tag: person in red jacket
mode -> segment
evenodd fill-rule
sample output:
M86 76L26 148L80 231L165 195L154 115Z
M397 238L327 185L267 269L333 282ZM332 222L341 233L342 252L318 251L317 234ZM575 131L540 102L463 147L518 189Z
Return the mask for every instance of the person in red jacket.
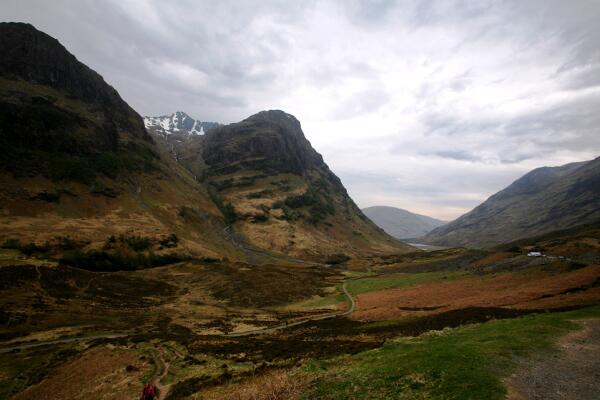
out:
M142 393L141 400L156 400L157 398L157 390L155 385L151 383L149 383L145 385Z

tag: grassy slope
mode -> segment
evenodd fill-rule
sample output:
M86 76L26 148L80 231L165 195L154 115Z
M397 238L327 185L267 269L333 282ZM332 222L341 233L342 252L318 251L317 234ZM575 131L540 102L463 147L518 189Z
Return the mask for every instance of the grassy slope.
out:
M407 287L434 281L456 279L464 277L465 272L455 272L441 271L439 272L413 273L399 273L380 276L369 276L369 273L353 272L348 273L347 288L350 293L355 296L364 293L392 288ZM336 293L324 297L316 296L307 300L287 306L286 309L307 310L325 308L331 308L336 305L346 301L346 297L342 294L341 283L336 286Z
M348 282L347 287L352 294L356 295L368 292L393 288L406 287L429 282L448 279L456 279L465 275L461 272L453 272L441 271L439 272L415 273L401 273L377 277L367 278L362 278Z
M307 368L307 373L318 378L315 386L305 398L338 399L380 399L384 398L409 399L503 399L506 393L502 380L509 375L518 357L526 356L536 351L547 351L551 349L553 339L577 327L572 319L600 317L600 306L571 312L540 314L509 320L499 320L481 324L468 325L454 329L431 333L415 338L400 338L389 342L380 349L325 361L314 362Z

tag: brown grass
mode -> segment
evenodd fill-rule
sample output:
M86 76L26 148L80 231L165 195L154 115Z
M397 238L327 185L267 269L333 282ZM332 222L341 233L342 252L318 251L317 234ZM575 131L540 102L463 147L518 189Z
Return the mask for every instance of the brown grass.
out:
M306 378L292 375L285 370L269 371L262 375L256 376L238 383L232 383L225 386L212 389L197 395L193 399L214 400L228 399L233 400L290 400L299 399L301 394L306 386L307 382Z
M594 304L600 302L600 288L591 288L592 284L600 277L600 266L590 266L579 270L563 273L536 272L520 273L504 273L492 276L474 277L451 281L434 282L406 288L389 289L362 294L358 296L358 310L352 314L351 319L358 320L383 320L404 317L429 315L452 310L473 307L505 307L525 309L550 308L565 306Z
M490 265L508 258L514 257L514 253L504 252L497 252L499 253L494 253L484 257L479 260L478 260L471 265L474 267L482 267Z
M38 384L30 387L13 398L15 400L38 399L53 400L82 399L104 399L127 400L137 398L141 392L142 386L141 381L144 373L149 367L148 361L142 360L136 354L120 349L107 346L100 346L87 351L80 356L52 371L48 377ZM125 371L128 365L134 366L137 370Z

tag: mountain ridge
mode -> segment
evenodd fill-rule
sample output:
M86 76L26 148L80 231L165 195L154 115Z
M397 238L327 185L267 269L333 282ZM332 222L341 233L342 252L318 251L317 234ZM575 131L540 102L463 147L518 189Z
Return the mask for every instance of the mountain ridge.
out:
M190 135L204 135L208 129L211 129L223 125L216 122L207 122L194 119L186 113L182 111L177 111L168 115L164 115L155 117L148 116L144 116L144 124L147 130L154 130L158 133L169 135L177 133L187 133Z
M234 229L256 246L278 252L298 256L306 254L321 258L326 253L346 252L353 255L360 251L409 251L409 247L397 242L365 217L349 196L341 181L329 168L321 156L305 137L299 121L293 116L281 110L265 110L257 113L239 122L211 129L206 135L193 138L192 142L198 147L187 148L186 157L179 157L180 162L212 190L213 196L228 215Z
M82 63L55 39L27 24L1 23L0 28L0 50L4 55L0 63L0 143L4 149L0 165L0 241L30 244L30 248L41 248L47 243L60 253L63 237L78 244L75 262L116 269L126 257L129 267L138 258L149 265L174 259L172 251L183 257L238 260L256 263L289 262L288 255L322 261L342 252L348 257L363 252L401 252L412 250L388 236L368 221L347 195L344 187L305 138L296 118L282 112L261 112L239 123L207 129L205 135L200 135L197 122L182 112L171 114L174 133L162 134L152 127L147 130L143 120L101 76ZM146 249L132 255L128 242L141 240Z
M424 243L447 246L463 246L484 247L496 245L509 241L538 235L560 229L565 229L592 222L600 218L600 157L590 161L566 164L562 166L537 168L524 175L502 190L490 197L474 209L446 225L435 229L423 238Z
M363 213L385 231L389 234L399 239L413 239L424 235L437 227L446 224L447 222L423 215L411 212L407 210L395 207L387 206L370 206L362 209Z

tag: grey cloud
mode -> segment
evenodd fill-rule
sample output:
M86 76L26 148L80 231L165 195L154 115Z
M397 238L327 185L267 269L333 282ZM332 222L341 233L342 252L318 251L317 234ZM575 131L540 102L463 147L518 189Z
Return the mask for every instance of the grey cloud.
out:
M481 157L463 150L445 150L443 151L439 151L432 153L435 155L440 157L445 158L461 161L472 161L470 162L478 161L482 161Z
M100 73L142 115L160 115L180 109L200 119L233 122L264 108L290 108L308 127L306 134L317 147L335 137L335 149L325 158L339 161L330 164L360 203L378 194L380 199L404 198L433 210L446 206L455 211L473 206L532 167L565 160L576 161L600 151L600 24L600 2L581 0L433 1L345 0L291 2L286 0L134 1L3 0L0 19L27 21L58 39L82 61ZM376 157L390 156L397 171L383 163L367 175L343 167L357 162L351 147L365 144L382 150L374 155L364 153L363 168L378 164ZM527 104L495 111L495 93L486 92L485 85L525 88L533 82L531 90L514 95L514 101ZM479 101L493 104L486 109L477 106ZM409 167L420 162L422 171ZM323 119L331 123L320 130Z

